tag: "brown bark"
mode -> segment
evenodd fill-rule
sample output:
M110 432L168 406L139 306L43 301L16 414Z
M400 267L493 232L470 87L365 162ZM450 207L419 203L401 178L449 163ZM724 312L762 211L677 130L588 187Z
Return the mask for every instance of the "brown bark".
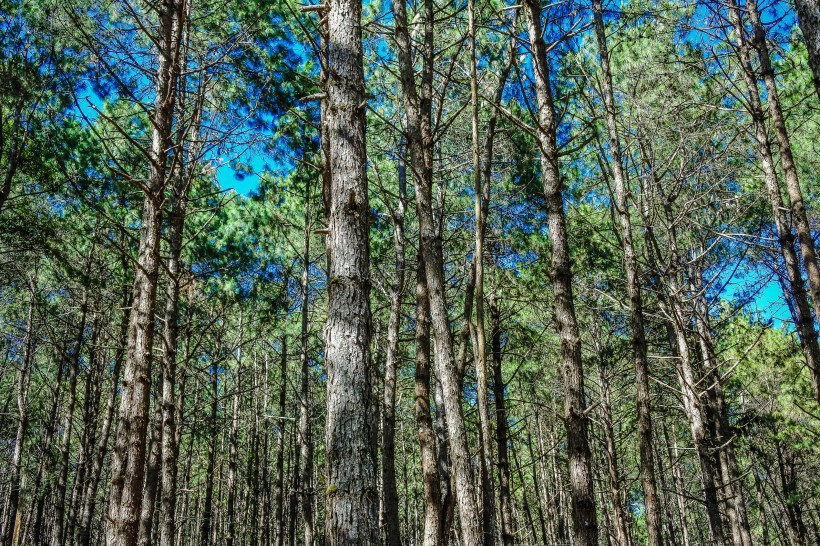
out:
M215 470L218 435L218 425L217 420L218 416L219 382L217 364L212 362L210 366L211 378L210 423L210 436L208 444L206 478L202 514L199 531L199 546L207 546L211 543L213 512L213 505Z
M615 186L615 206L620 224L621 242L627 294L629 300L631 341L635 369L636 401L638 421L638 434L640 474L644 494L648 546L663 546L662 527L655 475L652 437L651 398L649 388L649 367L639 266L637 260L629 211L629 190L624 170L616 119L616 109L606 34L603 18L602 0L593 0L593 6L596 35L602 72L603 94L611 158L611 165Z
M820 0L795 0L795 5L798 16L798 22L806 43L808 56L809 66L812 71L814 84L819 100L820 98Z
M430 406L430 332L429 303L425 278L425 268L421 257L419 257L417 266L416 299L415 316L416 322L415 341L416 345L415 368L415 414L418 425L424 504L423 546L434 546L446 544L446 539L443 535L444 531L442 507L442 500L435 435Z
M723 494L726 501L728 518L734 546L752 546L752 542L745 500L742 488L743 482L736 461L733 436L730 430L721 376L711 332L708 306L705 296L706 286L701 286L697 291L694 308L696 329L704 368L702 381L706 382L706 395L704 399L705 413L712 422L712 426L715 431L714 443L720 465ZM702 282L702 272L697 271L697 278Z
M531 50L539 118L537 137L541 158L541 171L551 249L551 273L555 302L555 314L559 329L565 391L564 420L567 433L567 447L569 462L572 506L573 536L576 546L596 546L598 539L598 523L591 468L591 454L588 437L588 419L584 394L584 376L580 335L575 312L573 296L571 263L562 192L563 186L559 170L556 137L556 125L550 81L550 72L546 46L542 34L540 1L526 0L524 4Z
M80 510L76 533L78 546L89 546L91 542L91 527L96 506L96 499L106 455L108 451L108 442L113 424L119 385L120 374L125 355L125 344L127 339L129 320L129 312L125 311L122 315L118 340L119 346L115 354L110 390L96 448L88 474L86 490L83 496L83 504ZM122 307L126 310L129 299L128 290L124 289ZM124 271L128 270L124 266Z
M775 440L776 444L775 448L781 486L781 493L788 521L791 544L795 546L804 546L808 544L807 530L803 518L802 500L798 494L796 480L796 465L793 455L787 446L783 445L779 440Z
M735 0L730 3L730 15L737 37L737 50L748 94L748 109L753 122L755 139L757 143L765 183L777 234L780 251L784 259L790 292L785 298L793 298L795 304L793 310L795 325L807 365L812 372L812 377L815 397L820 401L820 382L817 371L820 367L820 345L807 295L798 257L795 251L794 237L778 183L768 130L766 125L756 77L751 64L740 8Z
M807 273L810 296L814 305L815 317L820 319L820 266L801 188L793 156L790 139L786 125L767 43L765 29L761 21L756 0L747 0L746 6L753 30L752 46L756 49L760 63L760 70L765 86L769 113L780 150L780 158L789 199L789 207L797 235L800 250ZM808 363L811 374L815 398L820 404L820 362Z
M108 521L105 537L106 546L135 546L141 509L150 393L156 295L159 269L160 231L162 223L161 203L167 182L166 166L171 139L177 77L179 72L178 54L184 14L181 0L164 0L160 10L159 65L157 70L155 107L151 148L149 181L144 200L134 283L117 434L113 453Z
M493 468L492 443L488 390L487 341L485 328L484 307L484 245L489 199L489 191L485 191L481 160L479 137L479 101L476 50L476 9L475 0L468 0L468 26L470 38L470 56L471 126L474 192L475 196L475 250L473 259L475 275L475 322L470 326L475 349L474 354L476 377L476 401L479 425L479 472L480 476L482 528L484 543L491 544L496 542L495 490L492 477Z
M309 285L311 214L310 199L311 199L309 181L305 189L306 206L304 220L305 224L303 232L304 242L302 260L301 297L300 368L300 393L299 438L301 471L299 479L299 492L300 504L304 527L304 539L306 545L313 545L315 538L313 508L313 464L312 399L309 362Z
M276 478L274 508L275 536L274 546L283 546L286 527L284 519L285 477L284 456L286 437L286 422L285 416L287 409L287 366L288 354L287 335L283 333L281 344L279 397L278 402L278 420L276 424L277 442L275 460L275 466ZM284 284L287 288L288 282L287 275ZM284 307L288 306L286 301Z
M603 359L599 362L600 408L600 428L604 438L604 457L609 485L610 500L612 507L612 516L610 526L614 531L615 538L619 546L629 546L634 542L628 526L622 495L622 481L612 414L611 389L610 385L611 363ZM598 323L593 321L592 328L593 340L597 354L602 355L609 353L601 343Z
M13 529L20 516L18 511L20 498L22 469L22 461L25 439L25 435L29 420L28 407L28 393L36 345L33 330L33 320L35 304L38 268L35 266L29 289L29 301L23 342L24 350L20 373L20 378L17 382L17 405L18 413L17 426L11 463L11 469L9 493L4 509L0 542L3 546L13 545Z
M88 311L88 289L84 287L80 310L80 317L77 336L75 340L71 356L67 363L68 393L66 412L64 417L62 441L59 448L60 456L60 466L55 486L54 501L54 527L52 533L52 546L59 546L64 542L65 520L65 500L67 488L70 458L70 450L73 427L73 420L77 399L77 385L81 354L83 349L87 315ZM93 245L89 255L86 276L89 272L93 255Z
M424 66L422 76L421 92L416 88L405 5L402 0L397 0L393 3L400 76L407 116L407 139L416 191L416 200L419 219L420 249L424 266L429 299L432 326L436 344L435 364L437 380L441 383L453 482L458 505L464 546L477 546L483 543L482 527L472 472L461 398L461 379L457 369L445 290L442 241L433 209L432 183L433 142L431 120L433 29L434 20L432 0L425 0Z
M243 388L243 367L242 356L243 330L243 314L240 310L239 325L239 333L236 351L236 367L234 371L234 390L230 423L228 463L226 512L226 533L225 542L226 546L233 546L236 540L237 514L236 506L237 492L237 481L239 449L239 424L242 399L241 395Z
M371 333L369 228L371 213L368 202L365 138L365 95L361 20L362 4L353 0L330 0L328 17L327 132L322 135L329 143L330 186L327 247L329 260L328 313L325 331L325 349L327 372L327 418L326 441L327 483L326 546L342 546L353 543L369 546L379 544L375 441L377 430L375 402L372 398L370 340Z
M401 308L405 279L405 245L404 222L406 203L406 183L405 146L400 146L398 169L399 199L396 207L390 207L394 230L393 235L395 254L395 275L391 286L390 299L390 311L388 320L381 431L381 449L382 453L381 476L382 489L380 507L380 514L382 542L387 546L400 546L401 542L398 506L399 501L396 480L395 462L396 388L399 357L399 336L401 324Z
M502 370L501 317L496 294L492 292L489 297L488 305L490 313L492 357L493 384L493 395L495 403L497 463L499 479L499 506L501 541L502 546L512 546L515 538L515 522L513 518L509 460L508 435L509 428L505 397L505 386Z
M148 454L142 500L141 514L138 529L137 542L138 546L150 546L153 538L152 534L154 519L156 499L158 494L160 474L162 437L163 433L162 422L162 412L160 404L156 403L152 413L149 434ZM158 402L162 397L162 393L158 393Z

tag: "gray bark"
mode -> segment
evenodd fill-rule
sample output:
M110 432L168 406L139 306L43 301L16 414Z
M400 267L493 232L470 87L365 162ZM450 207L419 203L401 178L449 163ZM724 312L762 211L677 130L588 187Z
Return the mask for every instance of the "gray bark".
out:
M365 97L361 20L362 4L353 0L330 0L328 17L327 132L321 136L328 140L330 181L327 248L329 260L328 313L325 331L325 349L327 372L327 407L326 450L327 472L326 546L341 546L355 544L374 546L380 544L377 520L378 503L375 444L377 430L370 369L370 339L371 333L369 228L371 213L368 202L365 139Z
M581 340L574 305L570 253L562 194L563 186L559 170L556 137L556 124L550 80L550 68L542 32L540 1L527 0L523 3L527 22L534 74L535 90L538 105L539 125L537 135L541 158L541 172L551 249L551 273L561 348L565 394L563 417L567 433L567 446L572 507L573 536L576 546L598 546L598 525L591 467L592 459L588 436L588 421L584 391L584 372L581 351Z
M115 446L113 451L108 522L104 540L107 546L136 546L145 474L146 436L150 395L155 306L159 267L160 233L162 222L161 206L167 181L166 166L171 139L177 77L179 72L178 55L184 13L181 0L164 0L160 10L159 65L157 70L155 107L151 149L149 181L143 206L137 263L135 271L125 365L123 369L122 390Z

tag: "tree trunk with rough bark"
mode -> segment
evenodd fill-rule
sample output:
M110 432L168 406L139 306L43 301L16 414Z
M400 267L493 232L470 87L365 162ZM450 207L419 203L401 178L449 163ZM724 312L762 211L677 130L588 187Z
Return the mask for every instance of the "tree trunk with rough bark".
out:
M573 536L576 546L598 546L598 525L591 467L592 459L588 436L588 420L584 390L584 372L581 351L581 340L574 306L570 252L562 194L563 186L559 170L556 137L556 126L546 45L542 34L540 1L526 0L523 4L526 15L533 67L539 119L537 135L541 158L541 171L551 250L551 273L555 302L555 316L558 324L561 347L565 393L564 420L567 433L567 447L572 504Z
M382 453L380 514L382 541L386 546L400 546L401 542L399 513L398 511L399 499L396 481L395 456L396 397L398 366L400 357L399 346L399 336L401 325L401 307L404 289L406 267L404 221L406 206L406 167L405 160L406 146L399 145L398 176L399 191L397 206L390 209L394 229L393 233L396 273L390 290L390 309L388 321L381 427L381 449Z
M508 429L509 429L505 397L505 386L502 370L501 316L496 293L492 292L489 297L488 304L490 315L493 382L493 395L495 403L497 464L499 479L499 506L501 541L502 546L512 546L515 538L515 522L513 518L513 501L511 493L511 487L508 443L509 439Z
M820 101L820 0L795 0L795 5L798 16L798 22L806 43L809 63L809 66L812 71L815 89Z
M789 290L786 299L793 299L795 305L789 307L793 310L795 326L807 364L812 373L813 386L815 397L820 401L820 379L817 374L820 369L820 345L800 266L800 261L795 250L795 237L791 228L791 222L786 212L777 177L770 139L765 120L756 77L749 56L749 45L746 39L741 11L736 0L730 2L730 16L735 29L737 44L737 50L748 95L748 109L754 125L754 133L758 148L764 180L771 208L778 239L778 245L784 260L788 280ZM819 304L815 300L815 307Z
M23 359L16 391L18 413L17 426L11 463L11 471L9 493L4 509L0 542L4 546L13 546L14 529L19 516L23 450L25 441L25 435L29 420L28 407L28 393L36 344L33 329L33 319L35 306L38 268L35 266L29 288L30 292L23 344L24 348Z
M171 140L177 79L179 72L179 48L181 32L184 25L181 0L164 0L160 7L159 44L155 107L150 158L151 167L143 206L137 262L133 291L117 433L112 462L110 497L105 541L107 546L136 546L145 474L146 436L151 384L151 372L157 286L159 269L160 235L162 224L161 205L167 183L166 166Z
M329 143L330 186L327 243L329 260L328 313L325 329L325 351L327 371L327 419L326 442L327 479L326 546L345 546L352 543L368 546L380 545L377 521L378 506L375 442L377 432L376 411L371 383L370 340L371 335L369 230L371 214L368 202L365 138L365 95L361 22L362 4L353 0L329 0L328 33L327 132L322 135Z
M419 257L417 267L415 318L416 322L415 341L416 345L415 368L415 414L418 425L424 504L423 546L437 546L445 543L442 507L442 500L436 443L436 437L433 425L430 403L430 331L429 304L425 276L425 268L421 257Z
M472 468L461 400L461 379L456 366L453 335L450 326L448 306L446 301L442 242L433 210L432 184L433 180L433 142L431 122L432 70L434 10L432 0L426 0L424 4L425 18L421 93L416 86L405 5L402 0L396 0L393 4L400 77L407 116L407 139L416 191L416 200L419 219L420 245L429 301L432 327L436 341L435 362L436 376L441 385L453 482L459 510L463 543L467 546L477 546L483 543L482 525L472 474Z
M663 546L662 527L655 475L652 439L653 435L650 400L648 351L645 331L643 301L641 290L640 272L633 240L632 225L629 210L629 190L624 170L616 119L617 115L603 14L602 0L593 0L593 7L596 35L602 72L603 95L610 149L611 165L615 188L614 204L619 219L627 295L629 300L631 340L635 368L636 402L638 421L638 433L640 476L644 493L648 546Z
M746 6L753 30L751 45L756 49L760 63L760 71L766 88L766 100L775 135L780 148L780 158L789 199L789 207L796 232L799 246L808 279L809 293L814 304L815 318L820 320L820 265L811 229L791 147L791 142L786 125L767 42L765 29L761 21L757 0L747 0ZM815 397L820 404L820 363L815 361L814 365L809 364Z

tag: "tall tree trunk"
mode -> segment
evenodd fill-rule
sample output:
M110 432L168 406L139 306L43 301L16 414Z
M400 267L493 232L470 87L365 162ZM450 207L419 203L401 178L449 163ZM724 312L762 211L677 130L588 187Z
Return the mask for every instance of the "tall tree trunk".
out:
M706 290L703 280L703 272L698 270L695 277L700 283L693 292L697 294L694 304L695 324L702 357L703 369L703 376L706 382L705 411L711 421L716 432L715 441L721 472L722 484L728 510L727 511L734 546L752 546L752 542L743 490L743 480L738 470L734 447L734 439L730 430L719 365L715 351L710 325L708 303L705 296Z
M710 542L716 546L725 544L723 523L717 490L719 477L715 465L712 448L714 440L704 420L703 408L694 371L693 359L687 337L690 332L691 316L685 312L684 302L686 298L683 287L681 266L684 262L678 246L676 222L673 212L672 199L665 194L661 181L652 169L647 201L659 200L667 230L669 253L665 274L661 275L654 257L660 252L652 223L645 218L645 232L648 244L648 253L652 274L663 288L659 295L659 305L669 324L667 328L671 351L677 362L677 375L682 397L683 406L701 471L701 481L707 517ZM645 162L651 166L643 141L639 140L640 151Z
M329 0L328 39L327 132L321 136L329 140L330 200L327 244L329 259L328 313L325 331L325 348L327 372L327 426L326 433L327 489L326 542L327 546L341 546L353 543L369 546L379 544L375 441L377 428L371 382L370 363L371 314L369 301L370 277L369 228L371 213L368 203L365 138L365 95L361 22L362 4L354 0Z
M430 404L430 331L429 304L423 258L419 255L416 273L416 297L415 318L416 322L415 341L416 345L415 368L415 414L418 424L424 505L424 515L423 546L436 546L446 544L443 521L442 500L435 433L433 426Z
M48 476L53 470L53 458L51 454L52 444L57 429L58 413L60 402L60 393L63 382L65 369L61 361L68 345L64 342L57 351L56 359L59 363L52 391L53 400L42 436L41 445L41 451L44 455L40 461L33 489L36 498L35 503L36 505L31 535L33 544L46 544L43 534L45 523L45 507L46 499L52 490Z
M401 307L404 289L406 267L404 221L406 206L406 167L405 160L406 146L400 145L399 149L398 172L399 194L397 206L390 208L394 231L393 235L395 254L395 274L390 293L390 311L388 320L381 432L381 449L382 453L381 476L382 489L380 511L380 520L383 526L382 532L382 543L387 546L400 546L401 542L399 514L398 509L399 500L396 481L395 460L396 391L397 385L398 363L400 358L399 345L399 336L401 325Z
M80 309L80 317L77 334L66 372L69 381L66 413L64 417L62 441L59 448L60 458L60 464L55 487L54 502L54 527L52 533L52 546L59 546L64 543L65 506L70 459L70 451L73 428L73 421L77 398L77 385L81 355L83 349L88 309L88 289L84 286ZM88 266L86 270L86 278L90 272L91 262L93 258L93 245L88 257Z
M288 354L287 335L283 332L281 345L280 366L280 377L277 422L276 428L277 436L276 456L275 454L276 482L274 509L275 535L275 546L283 546L286 527L284 519L285 470L284 465L284 455L286 439L286 426L287 420L285 416L287 409L287 366ZM287 276L283 285L287 288L288 282ZM283 306L287 307L287 300Z
M807 530L803 520L803 509L801 505L802 501L798 494L795 475L796 469L794 458L788 447L783 445L779 440L775 440L776 444L775 448L782 490L781 491L782 498L785 505L791 541L792 546L804 546L808 544Z
M777 140L780 148L780 157L790 203L791 218L795 226L800 250L807 273L810 294L814 305L815 317L820 319L820 266L800 184L796 167L793 157L790 138L787 129L768 48L765 29L761 21L756 0L747 0L746 6L753 29L752 45L756 48L760 62L760 68L766 91L766 100ZM809 365L816 400L820 403L820 361Z
M730 14L737 38L737 53L740 60L744 79L748 93L748 109L754 125L755 137L768 196L777 233L779 247L785 263L789 287L789 294L783 294L788 299L793 297L794 303L795 325L807 365L811 371L815 397L820 401L820 380L817 373L820 368L820 346L800 267L799 259L795 251L794 238L791 228L791 223L787 216L775 170L775 165L759 92L756 76L752 67L740 9L735 0L730 3Z
M806 43L808 55L809 66L812 71L814 84L819 100L820 98L820 0L795 0L795 5L798 16L798 22Z
M199 546L207 546L211 543L215 470L218 436L218 421L219 380L217 367L216 363L211 363L211 390L210 413L210 436L208 444L206 479L202 515L199 533Z
M17 383L17 398L18 418L11 463L11 470L9 492L4 511L2 525L2 534L0 542L3 546L14 546L13 541L15 530L20 517L19 509L22 469L22 461L26 430L29 422L28 405L29 387L36 345L33 329L33 321L38 277L38 268L35 264L34 271L29 283L29 304L26 318L24 338L23 342L24 350L19 379Z
M407 116L407 139L415 185L421 242L420 249L424 266L434 335L436 344L435 359L436 375L442 387L453 482L458 503L463 542L467 546L477 546L483 543L482 527L469 457L469 449L461 400L461 379L456 366L453 335L451 330L445 292L444 271L442 242L433 210L432 184L433 180L433 142L431 122L432 71L434 10L432 0L425 0L424 11L425 18L421 93L416 87L405 4L403 0L394 0L393 5L400 76Z
M501 317L496 294L494 290L489 296L488 305L490 314L493 380L493 395L495 403L497 464L499 479L499 508L502 546L512 546L515 538L515 522L513 518L508 445L508 418L505 397L505 386L502 370Z
M615 207L619 218L626 287L630 311L631 342L635 369L635 374L640 474L643 489L647 530L648 546L663 546L662 527L655 475L652 439L651 397L649 387L649 368L647 342L645 333L643 304L640 282L640 273L633 239L631 218L629 212L629 190L624 170L616 119L616 109L603 12L602 0L593 0L595 27L602 72L603 94L615 190Z
M541 156L541 171L551 249L551 273L555 302L555 315L558 322L562 356L565 394L564 409L564 421L567 433L567 448L569 463L572 504L573 536L576 546L598 546L598 526L591 468L592 460L588 436L588 421L584 391L584 374L581 350L581 340L573 301L571 261L562 194L563 185L560 175L556 139L556 126L546 45L542 34L540 1L526 0L523 4L527 19L539 116L538 142Z
M228 466L226 512L226 533L225 542L226 546L233 546L236 539L237 517L236 503L238 482L237 475L238 470L240 413L242 400L243 378L242 348L243 340L244 317L240 309L239 324L239 333L235 356L236 360L234 374L234 393L232 398L231 425L229 436Z
M674 333L678 363L677 370L679 383L682 393L684 411L688 421L693 442L700 464L702 485L709 528L710 542L716 546L722 546L725 542L719 501L717 493L718 484L717 475L710 447L713 443L714 438L710 438L707 425L704 421L703 410L693 369L693 361L687 337L688 318L683 311L682 292L673 271L666 280L668 288L668 311L671 316ZM670 229L670 245L672 256L672 263L680 264L675 239L675 230L673 225Z
M306 546L312 546L314 542L313 489L312 477L313 473L312 409L313 402L311 388L309 361L309 301L310 236L312 221L310 214L310 186L308 181L305 191L306 204L304 220L305 224L303 232L304 242L302 261L301 296L300 371L300 407L299 430L301 470L299 487L300 503L304 526L304 537Z
M612 370L612 363L601 357L598 364L600 392L600 428L604 438L604 460L609 483L610 501L612 505L612 519L610 523L619 546L629 546L634 542L627 523L627 517L623 506L621 474L612 415L611 389L610 382ZM595 317L592 324L592 334L596 353L603 355L608 353L603 346L601 342L598 322L599 318Z
M92 523L96 506L96 499L106 455L108 451L108 442L113 424L119 385L120 374L125 356L125 347L127 339L130 311L124 311L122 315L118 340L118 348L115 353L110 390L96 448L88 475L87 485L77 527L77 537L76 542L78 546L89 546L91 542ZM127 288L124 288L122 298L122 308L127 309L129 294ZM123 257L123 272L127 271L125 259Z
M481 492L481 508L483 540L487 544L495 544L496 538L495 489L493 485L492 435L491 430L488 391L488 375L485 322L484 315L484 246L489 198L489 192L485 190L485 186L482 174L479 135L479 101L476 50L476 9L475 0L468 0L468 25L470 37L470 70L472 151L475 204L475 250L473 259L475 272L475 321L471 328L475 348L474 355L476 375L476 397L479 426L479 468Z
M138 530L137 546L151 546L154 517L156 500L160 483L161 447L163 442L162 409L160 401L163 397L163 393L159 391L151 419L151 426L148 433L149 437L148 459L146 469L143 491L141 512Z
M150 159L151 167L143 206L137 263L135 271L125 365L123 371L123 382L115 447L113 452L108 522L105 541L108 546L135 546L141 509L150 393L156 295L159 267L160 231L162 224L161 204L167 180L166 165L171 139L177 77L179 72L178 55L184 13L181 0L163 0L160 10L159 64L156 73L156 96Z

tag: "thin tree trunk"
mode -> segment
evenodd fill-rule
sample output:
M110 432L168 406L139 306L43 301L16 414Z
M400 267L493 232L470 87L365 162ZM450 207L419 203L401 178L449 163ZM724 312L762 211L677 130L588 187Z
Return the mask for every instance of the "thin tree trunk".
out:
M88 475L88 482L84 496L84 501L77 526L77 546L89 546L91 542L91 527L96 506L96 499L106 455L108 451L108 442L113 424L119 387L120 374L125 355L129 321L129 311L124 311L121 320L118 341L119 345L115 353L109 397L107 401L104 417L94 455ZM129 296L127 289L123 293L122 307L126 310Z
M236 352L236 367L234 373L234 391L232 403L231 422L229 437L228 469L226 511L226 533L225 542L226 546L233 546L236 539L237 515L236 505L237 495L237 475L239 451L239 424L240 417L243 370L242 355L243 331L243 314L240 310L239 325L239 334Z
M399 514L398 509L399 500L396 481L395 462L396 388L399 357L399 336L401 325L401 308L405 279L405 247L404 220L406 205L406 169L404 155L407 147L400 145L398 169L399 197L397 207L390 209L394 230L393 234L396 272L391 288L390 299L390 311L388 321L382 416L381 449L382 453L381 476L382 490L381 494L380 519L384 527L381 531L382 543L387 546L400 546L401 542Z
M562 192L563 186L559 171L555 120L546 45L542 33L540 3L536 0L527 0L523 3L527 19L539 116L538 142L540 150L542 179L551 249L551 273L555 302L555 314L560 334L565 394L564 409L564 422L566 427L572 503L573 536L576 546L598 546L598 523L591 468L592 460L588 436L588 421L584 391L584 377L580 335L574 307L570 254Z
M612 505L612 520L611 525L614 529L614 534L619 546L630 546L632 539L627 523L626 515L624 510L621 489L621 475L612 416L612 407L610 385L611 363L602 359L599 363L600 407L600 428L604 438L604 456L610 493L610 501ZM600 355L606 353L600 341L599 327L596 321L592 323L592 331L596 352ZM594 320L598 320L597 316Z
M35 264L33 275L29 285L29 300L23 344L24 348L23 360L21 364L20 378L17 384L17 397L18 419L11 464L11 471L9 493L3 515L1 544L14 546L13 541L16 527L20 516L19 509L22 469L22 461L25 439L25 435L29 420L28 407L28 394L34 356L36 347L33 330L33 321L36 293L38 268Z
M288 354L287 335L283 332L280 359L280 379L277 420L276 422L277 442L275 459L276 477L276 489L274 505L275 541L275 546L283 546L286 528L284 518L284 489L285 481L284 456L286 437L286 421L285 416L287 409L287 366ZM288 286L287 276L283 285ZM287 307L287 301L283 306Z
M304 537L306 546L312 546L315 539L313 508L313 485L312 481L313 467L312 412L312 399L308 351L309 337L309 298L310 236L312 220L310 214L310 186L308 181L305 191L306 204L303 235L304 239L302 262L302 277L300 351L300 408L299 431L301 471L299 489L300 503L304 525Z
M763 173L777 234L780 251L784 259L790 290L787 296L795 299L794 314L795 325L807 365L811 371L815 397L820 401L820 380L817 373L820 368L820 346L805 287L798 257L794 249L794 235L791 230L791 223L786 214L775 169L771 146L759 94L757 81L751 63L740 10L736 0L730 2L730 13L737 37L737 49L748 94L748 107L753 123Z
M781 493L785 506L792 546L804 546L808 544L807 537L807 532L802 515L801 499L798 495L795 477L796 467L793 456L788 449L779 440L775 440L776 444L775 448L780 479L782 488Z
M473 259L475 271L475 321L471 328L475 348L474 355L476 374L476 397L479 426L479 468L481 492L480 499L483 539L486 544L492 544L496 542L495 490L492 477L493 467L491 431L488 390L488 375L485 322L484 314L484 244L486 229L489 194L485 189L482 173L479 137L479 102L476 51L476 9L475 0L468 0L468 25L470 37L470 70L472 151L475 204L475 250Z
M727 512L734 546L752 546L751 537L746 507L742 489L742 479L738 470L734 447L734 439L730 431L724 395L721 383L720 372L710 327L708 305L705 299L705 286L699 286L695 302L695 321L701 353L706 383L705 410L712 422L716 432L715 441L722 477L724 495L728 508ZM702 283L702 272L697 271L697 279Z
M433 172L432 167L433 145L431 118L433 30L434 18L432 0L424 0L425 26L421 94L416 87L405 4L403 0L395 0L393 4L399 69L407 117L407 139L415 185L421 242L420 247L424 265L431 313L431 321L436 343L436 375L442 386L453 481L459 509L463 542L465 546L477 546L483 543L482 526L472 474L467 437L461 400L461 381L456 365L453 335L451 330L445 292L444 271L442 242L433 210L432 192Z
M159 485L161 458L161 446L163 442L162 408L159 402L164 396L160 391L151 418L151 427L149 431L149 445L142 502L137 541L137 546L151 546L155 507Z
M502 546L512 546L515 538L515 522L513 518L508 445L508 418L505 397L505 386L502 370L501 317L496 294L494 290L489 296L488 305L490 313L492 356L493 384L493 395L495 403L496 429L497 463L499 479L499 508Z
M619 218L625 277L630 310L631 341L635 370L640 475L643 488L648 546L663 546L662 527L655 475L652 442L652 427L647 340L645 335L644 314L640 282L640 273L633 240L632 225L629 210L629 190L624 170L616 119L616 109L606 34L603 18L602 0L593 0L595 28L602 71L603 94L611 157L611 165L615 186L615 207Z
M327 245L329 260L328 313L325 331L325 349L327 372L327 420L326 439L327 483L326 546L342 546L353 543L368 546L379 544L378 515L378 495L376 483L376 409L371 382L370 341L371 332L369 227L371 214L368 202L365 138L365 95L361 21L362 3L354 0L329 0L328 39L327 132L321 136L329 141L330 199Z
M211 542L213 511L213 504L215 471L218 427L217 419L218 415L219 382L217 364L211 363L211 390L210 413L210 436L208 446L206 478L202 516L199 534L199 546L208 546Z
M441 492L435 434L430 407L430 331L429 304L423 260L419 255L417 269L415 320L416 324L415 338L416 346L415 369L415 413L418 424L424 505L424 519L423 546L436 546L445 544Z
M80 317L77 334L66 372L69 380L67 405L62 428L63 432L61 444L59 448L60 458L60 465L55 486L54 503L54 528L52 534L52 546L59 546L65 542L65 503L70 461L70 451L73 428L73 422L77 399L77 386L81 358L84 342L89 302L88 301L88 289L85 285L82 290L82 295L80 307ZM87 260L85 271L86 283L90 272L94 249L93 242Z
M756 48L760 62L761 75L764 81L769 112L780 149L780 157L790 203L791 218L795 226L800 250L807 273L810 294L814 305L815 317L820 319L820 267L796 167L793 157L790 138L787 129L768 48L765 29L761 21L756 0L747 0L746 6L753 29L752 46ZM820 362L809 363L815 398L820 404Z

